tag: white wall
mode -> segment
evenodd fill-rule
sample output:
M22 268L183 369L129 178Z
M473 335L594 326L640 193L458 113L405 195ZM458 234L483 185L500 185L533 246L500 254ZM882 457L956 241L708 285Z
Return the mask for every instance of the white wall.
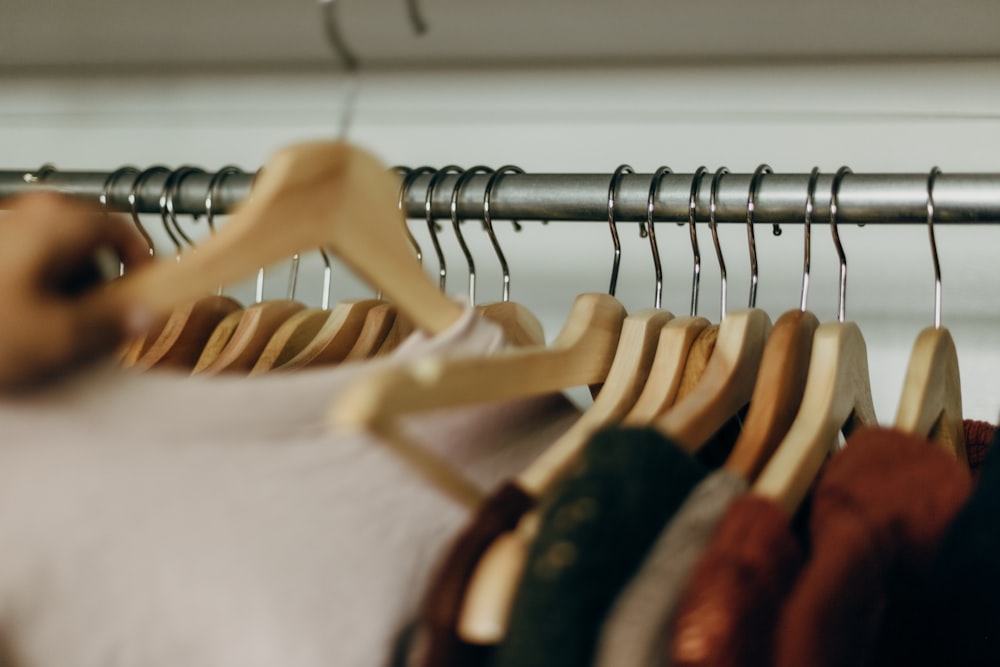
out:
M647 67L616 69L455 71L371 74L365 80L351 137L393 164L517 164L531 172L608 172L624 161L645 172L665 163L687 173L702 164L745 172L766 161L778 172L806 172L815 164L828 173L845 163L860 172L925 172L935 164L947 171L1000 171L1000 60L898 63ZM332 74L292 73L74 77L40 76L0 79L0 168L34 168L48 160L65 169L109 169L125 164L196 164L212 170L230 162L256 169L276 147L291 141L331 135L337 123L343 89ZM883 421L892 420L912 340L931 318L932 276L926 232L921 226L842 228L849 263L848 316L860 323L867 339L876 406ZM969 417L996 420L1000 405L1000 227L939 227L938 237L944 273L945 322L954 332L961 358L966 412ZM608 231L604 224L527 224L520 235L498 224L513 272L513 297L539 314L550 337L556 333L575 293L605 290L612 259ZM762 227L758 232L761 273L759 304L775 316L797 304L801 262L801 227L790 227L777 239ZM691 260L686 230L664 223L658 229L665 270L667 308L680 314L687 309ZM618 295L630 309L649 306L653 288L648 246L633 228L623 229L623 268ZM815 224L811 307L823 320L835 316L837 269L827 227ZM730 273L732 306L741 305L748 285L745 231L736 224L720 231ZM465 230L479 264L480 300L495 300L499 294L499 274L484 236L471 224ZM700 236L706 260L701 312L717 318L717 274L707 229ZM463 293L466 273L454 239L446 232L452 293ZM311 257L300 280L300 299L318 300L318 261ZM371 292L338 269L333 294L341 299ZM268 296L280 296L287 274L276 270L267 284ZM428 251L425 224L411 225Z

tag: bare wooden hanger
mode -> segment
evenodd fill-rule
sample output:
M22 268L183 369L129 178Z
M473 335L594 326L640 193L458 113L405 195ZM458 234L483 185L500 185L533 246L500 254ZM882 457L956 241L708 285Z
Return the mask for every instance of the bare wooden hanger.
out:
M840 261L840 280L838 321L820 325L815 332L806 385L800 407L792 425L752 487L752 493L773 499L791 514L795 513L816 478L824 461L836 445L838 432L850 433L857 426L878 425L871 396L866 346L858 325L845 321L846 287L846 258L837 230L838 194L843 177L851 172L849 168L841 167L834 176L831 189L830 212L831 230Z
M204 347L211 337L217 325L229 314L242 311L242 305L235 300L220 293L207 295L176 308L172 311L159 335L150 347L136 362L135 368L146 370L157 368L194 369ZM184 259L182 241L190 247L195 245L179 225L174 204L180 185L187 176L203 171L194 167L180 167L168 177L160 197L160 212L165 231L175 246L178 263ZM209 192L213 189L210 183Z
M814 335L819 324L817 318L807 310L808 291L811 259L811 219L814 208L815 189L820 169L814 168L810 175L807 191L804 221L804 256L802 290L800 308L784 313L775 323L765 347L749 408L739 435L725 464L726 468L744 479L752 481L760 472L794 421L805 388ZM751 204L748 208L748 228L752 230L757 188L763 175L771 173L769 166L761 165L755 172L751 181Z
M381 289L424 330L432 334L440 333L461 316L461 307L439 294L410 254L395 200L396 182L372 155L340 141L319 141L284 148L271 159L255 187L253 199L241 205L225 227L199 247L182 266L163 261L140 269L108 288L111 298L123 298L142 303L154 313L163 313L214 286L233 282L251 274L260 266L266 266L313 247L329 247L368 282Z
M691 184L688 209L688 223L693 256L693 266L690 316L673 319L662 328L647 381L640 395L622 422L633 427L647 425L673 405L680 386L689 352L697 337L710 324L708 320L697 316L701 267L701 259L696 230L697 199L703 174L708 170L701 165L695 172Z
M718 238L716 221L717 193L722 177L729 171L723 166L713 175L710 199L710 225L721 274L721 302L722 321L714 350L701 378L692 392L655 420L652 426L689 451L695 451L701 447L750 401L763 350L771 327L770 320L765 311L755 308L756 288L755 246L753 236L749 234L753 273L749 309L732 313L726 313L727 281L725 264Z
M476 278L474 261L459 227L458 202L463 185L474 173L491 173L484 190L483 203L483 223L500 264L503 276L502 301L477 306L477 311L484 317L500 325L504 332L506 341L515 347L545 345L545 334L541 323L533 313L520 303L510 301L510 271L495 232L492 220L492 199L494 188L505 175L512 173L524 173L521 168L506 164L495 171L486 167L472 167L459 177L452 195L451 206L452 226L469 266L469 288L470 304L476 305Z
M934 231L934 216L935 208L933 194L934 183L941 170L935 166L927 178L927 222L935 279L934 325L920 332L911 354L895 424L898 429L930 438L963 463L968 463L964 432L961 387L957 350L950 332L941 325L941 301L942 293L941 272Z

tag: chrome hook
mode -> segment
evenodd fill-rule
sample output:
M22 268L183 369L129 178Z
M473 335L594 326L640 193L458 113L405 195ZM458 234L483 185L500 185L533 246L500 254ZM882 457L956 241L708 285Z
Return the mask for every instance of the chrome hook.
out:
M398 195L398 207L404 220L404 230L415 253L418 262L422 265L423 257L422 249L411 232L406 222L408 216L405 199L408 192L414 181L421 175L433 173L437 170L429 166L422 166L412 169L405 167L399 167L395 168L403 175Z
M141 222L137 209L138 203L138 194L141 189L143 184L152 176L160 174L170 174L171 170L165 166L157 165L141 171L134 181L131 188L127 199L130 209L131 216L134 224L149 246L151 256L155 256L155 245L151 236Z
M699 166L692 178L688 206L688 220L693 256L693 266L692 293L690 313L692 317L697 315L699 300L699 295L701 268L701 257L697 238L696 223L697 202L702 179L707 170L706 166Z
M754 220L757 204L757 192L764 175L773 174L772 169L766 164L761 164L754 171L750 183L747 202L747 230L751 269L751 279L749 299L749 308L755 308L759 277L759 271L754 228Z
M730 173L727 167L720 167L715 172L711 182L709 212L710 212L709 225L720 270L721 300L721 307L720 322L725 320L727 312L727 294L728 290L727 271L718 235L716 218L717 212L717 197L718 187L723 176Z
M135 177L139 175L140 171L138 168L131 166L124 166L112 172L106 179L103 185L99 200L101 206L105 217L110 213L110 204L109 203L111 190L117 182L119 178L127 174ZM125 272L125 266L124 262L119 262L119 277L123 276ZM149 244L150 254L152 254L152 246Z
M452 192L450 204L450 212L452 224L456 237L467 262L469 273L469 302L471 306L476 306L476 273L474 259L468 247L460 228L460 220L458 214L458 202L461 191L470 179L479 174L488 174L494 171L489 167L480 165L471 167L459 176Z
M661 166L653 174L647 201L647 216L645 228L650 244L654 266L655 281L654 308L658 310L662 308L662 289L663 285L661 260L655 235L655 204L664 176L673 173L669 166Z
M941 271L934 228L935 204L933 196L934 185L937 178L943 172L936 166L930 170L927 182L927 219L928 231L931 249L935 280L934 319L935 329L940 329L942 321L942 290Z
M205 174L204 170L193 166L181 166L168 177L160 196L160 211L167 233L178 247L178 257L183 249L174 235L170 233L170 227L166 221L169 220L177 234L188 247L194 247L195 243L182 229L177 218L174 202L183 180L193 174Z
M219 197L222 185L227 177L232 175L244 173L242 169L234 165L227 165L218 170L212 177L208 184L204 201L205 217L210 236L215 234L215 201ZM220 297L223 293L223 287L220 283L217 293Z
M438 170L430 179L425 195L425 216L431 238L439 264L439 287L442 292L446 290L446 262L437 234L438 230L433 213L433 198L434 192L440 181L449 174L463 172L462 168L455 165L449 165Z
M503 280L502 302L509 302L510 284L510 274L509 267L494 230L492 219L492 199L494 188L506 174L525 174L524 170L514 165L505 165L496 170L489 178L484 192L483 207L483 223L501 267ZM520 224L516 221L511 221L516 232L520 231Z
M839 259L840 269L838 309L838 322L844 323L846 316L846 296L847 264L846 255L840 239L836 220L839 210L838 198L842 180L846 175L854 173L848 166L842 166L835 174L831 189L830 212L830 219L831 231Z
M819 167L814 167L810 173L808 185L804 219L804 252L803 275L800 308L801 312L806 312L811 268L811 226L815 200L815 191L820 173Z
M621 250L620 240L616 225L615 212L616 197L623 175L635 173L631 166L623 164L618 167L613 174L609 185L608 196L608 218L614 249L614 258L609 290L611 296L615 295L620 266Z
M343 37L336 11L337 0L318 0L322 10L324 29L328 43L348 74L350 86L345 96L344 109L341 115L339 126L339 137L346 136L353 118L360 89L360 79L358 75L360 68L360 61L349 47ZM407 0L407 12L410 23L415 33L422 36L427 30L427 24L422 15L416 0Z

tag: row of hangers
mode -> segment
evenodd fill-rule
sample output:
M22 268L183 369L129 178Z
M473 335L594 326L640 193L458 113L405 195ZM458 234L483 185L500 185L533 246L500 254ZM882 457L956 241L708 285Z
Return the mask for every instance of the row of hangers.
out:
M415 365L378 372L350 387L330 409L331 425L368 428L440 490L469 507L478 506L486 494L451 465L410 440L399 427L399 417L421 412L546 394L580 386L599 386L594 402L571 429L517 477L516 484L537 499L554 489L597 428L616 423L654 428L691 453L703 446L725 423L749 405L742 431L725 465L751 482L752 492L771 498L794 514L839 438L860 425L878 424L872 403L865 341L858 325L845 319L846 257L837 232L838 192L850 169L837 170L830 192L830 224L840 263L839 317L822 325L807 308L810 228L818 169L811 173L805 204L806 255L801 303L774 322L755 306L757 280L753 229L757 187L771 170L764 164L754 172L747 198L747 226L753 273L749 309L726 313L726 275L715 223L717 189L728 170L718 169L711 180L709 223L722 276L723 317L717 326L698 316L676 317L658 308L629 314L613 295L619 259L614 209L618 183L628 167L618 168L609 185L608 216L616 251L610 293L580 295L554 343L515 347L484 358L424 360ZM370 155L344 142L316 142L283 149L265 166L250 196L223 227L180 262L160 261L129 274L109 288L112 298L129 298L163 313L276 262L313 248L329 248L386 297L419 329L431 335L443 332L461 316L461 306L445 296L422 268L410 242L399 204L399 181ZM894 426L931 439L960 459L965 459L957 353L949 331L940 325L940 272L933 232L935 167L927 181L927 219L935 271L935 323L919 334L911 356ZM490 641L502 636L507 608L532 536L532 521L523 521L524 528L499 540L484 558L470 588L461 630L477 641ZM695 228L698 194L706 169L701 167L692 180L688 222L696 260L692 302L696 304L700 265ZM660 179L670 170L661 167L651 181L645 227L656 257L654 204Z
M389 352L415 328L407 317L398 314L395 305L381 299L344 300L330 306L332 268L326 251L319 249L324 264L322 302L316 309L295 300L299 260L298 254L293 256L287 299L263 300L264 268L258 269L256 302L245 307L220 289L176 308L142 337L129 342L120 354L123 366L140 370L163 369L188 370L197 375L236 373L255 375L279 370L288 371L369 358ZM450 165L442 169L396 167L402 178L397 202L400 209L413 182L423 174L432 174L426 193L427 222L438 259L441 290L445 285L446 270L432 209L440 181L449 174L460 173L451 194L451 223L469 266L469 300L475 305L476 277L474 261L461 230L456 202L469 180L477 174L489 174L483 202L483 222L503 270L503 301L477 306L481 315L499 323L513 345L544 344L544 334L540 322L528 309L509 300L510 273L493 228L490 210L495 185L508 173L524 173L519 167L506 166L496 170L480 166L465 170ZM106 208L110 190L123 178L132 177L128 199L133 221L153 251L153 241L136 212L137 195L149 178L157 174L167 174L159 199L162 227L174 246L176 261L182 264L198 248L177 220L174 203L184 178L203 170L186 166L173 170L158 165L142 171L130 166L117 169L106 178L100 200ZM213 175L206 189L204 214L210 234L215 234L215 201L226 178L242 171L229 165ZM407 229L407 235L418 261L422 261L422 250ZM42 176L53 173L50 167Z

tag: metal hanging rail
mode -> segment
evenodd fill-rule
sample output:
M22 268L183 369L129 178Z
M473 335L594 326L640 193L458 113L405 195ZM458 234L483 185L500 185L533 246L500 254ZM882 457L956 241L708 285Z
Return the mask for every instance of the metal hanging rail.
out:
M609 174L514 174L505 175L493 190L492 213L494 219L606 222ZM840 191L838 218L842 224L926 223L927 173L889 174L854 174L845 177ZM935 224L1000 224L1000 173L945 173L935 180ZM49 189L99 202L111 172L87 171L0 171L0 209L4 199L30 190ZM765 174L758 188L755 224L794 224L802 222L809 174ZM669 174L664 177L656 205L656 220L686 222L693 174ZM730 173L721 179L718 194L717 222L745 224L750 173ZM616 201L617 221L645 221L651 173L623 176ZM205 199L212 173L193 173L185 176L174 201L176 213L197 214L205 212ZM253 174L238 173L224 178L212 203L215 212L226 212L249 195ZM159 212L163 190L170 172L151 172L136 193L136 210L141 213ZM459 215L464 219L482 218L483 197L488 175L472 176L459 195ZM108 189L108 208L118 211L130 211L129 196L136 177L135 173L122 174ZM414 178L405 200L408 217L424 218L426 193L431 173ZM444 219L450 215L450 199L458 174L441 177L432 201L433 216ZM820 221L829 215L829 195L833 173L820 175L813 220ZM711 172L702 176L698 200L698 220L708 218Z

